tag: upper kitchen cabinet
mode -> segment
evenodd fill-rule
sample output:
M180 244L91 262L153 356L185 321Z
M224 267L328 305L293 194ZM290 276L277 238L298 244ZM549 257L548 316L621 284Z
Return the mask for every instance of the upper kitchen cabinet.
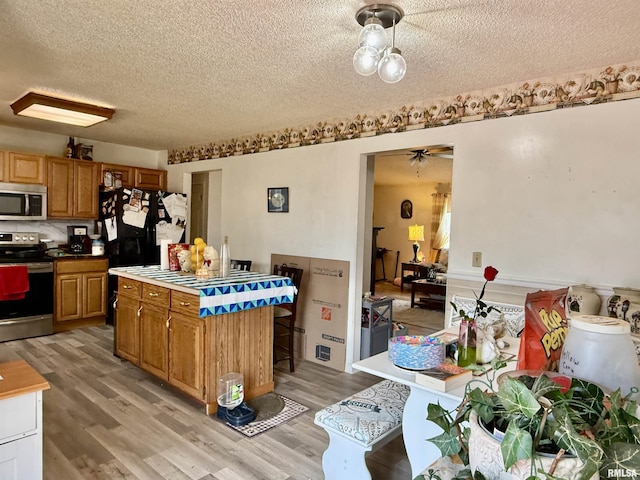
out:
M6 182L5 178L6 176L5 172L5 168L7 164L5 160L5 153L4 151L0 151L0 182Z
M6 163L4 170L4 182L36 184L45 185L46 177L46 172L45 157L42 155L37 155L21 153L8 152L8 159L6 152L4 160Z
M107 188L116 187L116 175L120 178L123 187L133 188L133 187L145 190L166 190L167 178L167 174L166 170L161 170L106 163L100 163L100 185Z
M107 187L114 187L115 175L119 175L123 187L134 187L134 167L123 165L104 163L100 163L100 185ZM111 178L105 181L105 176L110 174ZM112 185L108 185L110 181Z
M135 180L135 187L140 189L153 190L166 190L167 178L167 172L164 170L160 170L141 168L134 168Z
M47 157L48 214L48 218L98 219L98 187L99 165L90 161L53 157Z

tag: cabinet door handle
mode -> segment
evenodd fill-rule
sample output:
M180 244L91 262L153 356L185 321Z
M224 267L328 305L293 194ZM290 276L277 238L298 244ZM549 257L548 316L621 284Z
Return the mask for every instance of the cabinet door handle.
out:
M182 301L180 303L181 306L189 306L191 305L190 302L186 302Z
M149 292L148 296L149 295L151 297L157 297L160 295L157 293L153 292Z
M138 310L137 311L137 316L140 317L141 315L142 309L143 311L143 306L140 306Z
M117 296L116 296L113 302L113 307L114 309L117 308L118 298Z
M132 289L133 287L134 286L128 285L123 285L123 289Z
M170 329L171 316L169 316L166 322L166 328L169 329Z

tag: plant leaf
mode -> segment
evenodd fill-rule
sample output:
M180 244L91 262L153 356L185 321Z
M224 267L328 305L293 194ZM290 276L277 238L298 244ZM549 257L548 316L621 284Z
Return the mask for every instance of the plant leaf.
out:
M452 422L451 417L448 411L443 408L440 404L434 404L430 403L427 408L427 420L430 420L446 432L450 430Z
M554 422L554 440L558 446L575 455L585 464L580 473L580 479L589 479L593 474L599 470L599 466L603 455L603 450L596 442L586 437L579 435L575 430L571 422L571 419L564 408L553 408Z
M533 440L530 434L524 430L520 429L513 420L508 426L501 444L501 448L505 469L507 470L517 461L523 459L530 459L532 456L532 450Z
M531 392L524 384L508 376L500 387L497 394L503 405L508 412L516 414L520 413L529 418L533 418L536 413L540 410L541 406Z
M452 455L457 454L461 451L461 445L459 440L457 436L457 430L454 428L450 430L447 430L440 435L427 440L431 442L441 451L442 456L448 456Z
M497 403L497 399L495 396L483 391L478 388L474 388L468 395L470 403L480 418L486 423L488 423L492 421L494 417L494 409Z
M631 472L637 472L640 468L640 449L637 444L621 443L615 443L604 450L604 458L600 470L602 479L610 477L608 470L614 469L621 470L627 470Z

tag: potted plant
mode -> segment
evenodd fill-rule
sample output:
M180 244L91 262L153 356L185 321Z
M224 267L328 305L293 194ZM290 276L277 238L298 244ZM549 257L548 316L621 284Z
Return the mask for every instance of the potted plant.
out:
M492 369L486 380L472 380L467 385L464 398L454 412L445 411L439 404L428 404L428 418L443 429L442 435L429 439L439 448L443 456L457 456L474 471L484 472L483 478L564 478L581 479L598 478L597 473L606 478L640 475L640 423L636 402L630 399L633 392L623 398L618 390L607 394L600 386L590 382L549 372L538 372L531 374L513 372L508 376L501 375L499 385L495 381L496 371L507 364L502 360L493 360ZM487 451L490 442L498 444L499 459L479 461L473 457L476 450ZM463 478L471 477L471 471L467 469L458 474ZM568 460L570 467L562 471L561 463ZM501 432L496 439L491 439L493 431ZM472 386L479 381L483 388ZM512 474L505 477L502 471Z

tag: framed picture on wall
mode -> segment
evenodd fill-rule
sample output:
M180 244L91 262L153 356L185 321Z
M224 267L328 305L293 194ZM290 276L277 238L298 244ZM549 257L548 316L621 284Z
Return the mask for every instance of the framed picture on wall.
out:
M268 188L268 212L289 212L289 200L288 187L278 187L276 188Z
M407 199L408 200L403 200L401 204L401 218L405 219L409 219L412 218L412 203L411 201Z

